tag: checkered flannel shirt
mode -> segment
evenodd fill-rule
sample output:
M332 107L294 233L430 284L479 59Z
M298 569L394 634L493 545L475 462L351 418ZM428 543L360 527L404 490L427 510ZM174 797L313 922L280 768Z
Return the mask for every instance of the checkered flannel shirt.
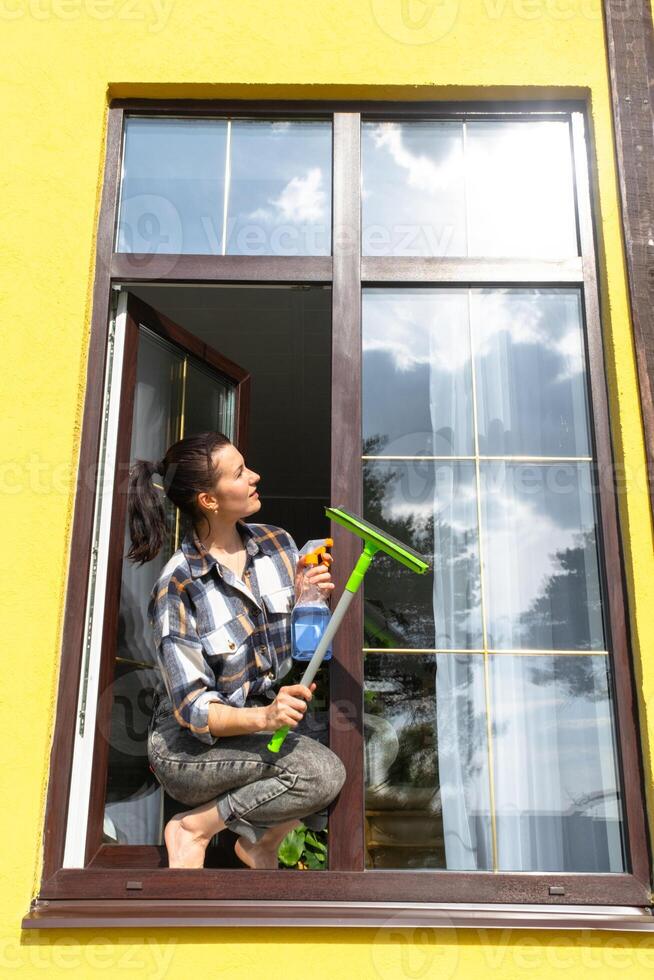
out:
M291 535L281 528L266 524L247 524L239 520L237 526L245 541L246 561L242 580L213 556L199 540L194 530L189 531L158 577L149 599L148 617L153 633L157 661L177 722L204 743L215 744L218 738L209 732L208 707L212 701L242 708L249 695L263 694L291 668L291 612L295 603L294 581L299 551Z

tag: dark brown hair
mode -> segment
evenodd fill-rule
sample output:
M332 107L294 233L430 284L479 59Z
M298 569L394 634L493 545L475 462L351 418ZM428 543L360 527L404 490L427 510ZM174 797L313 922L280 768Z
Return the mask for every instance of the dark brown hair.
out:
M141 565L155 558L162 546L166 530L166 514L163 497L164 493L192 522L196 528L201 519L208 520L197 504L197 493L212 492L221 471L212 458L216 450L232 444L228 437L217 430L186 436L170 446L161 461L152 462L138 458L130 469L128 489L128 524L132 544L126 558ZM162 476L163 490L154 485L152 478L156 473Z

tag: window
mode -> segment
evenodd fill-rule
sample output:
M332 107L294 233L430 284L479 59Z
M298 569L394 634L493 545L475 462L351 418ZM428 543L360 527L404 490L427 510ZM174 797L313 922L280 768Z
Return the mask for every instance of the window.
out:
M583 104L540 107L366 103L206 104L115 104L111 106L81 472L99 462L101 479L78 489L52 768L68 777L50 782L41 901L130 899L130 915L157 916L155 901L172 899L179 917L221 915L215 896L228 894L243 916L287 900L320 902L320 922L352 902L644 906L649 902L647 846L634 717L606 398ZM244 452L252 378L227 348L209 344L177 321L190 290L215 295L231 296L226 324L235 316L232 300L246 290L306 297L283 309L329 371L328 430L314 437L327 479L302 489L311 522L329 501L357 511L433 559L433 575L416 577L377 557L335 641L329 680L330 744L350 775L329 816L329 869L296 877L213 867L178 875L165 869L165 848L152 839L160 814L138 797L140 762L134 761L134 793L129 790L129 766L107 756L107 725L126 725L116 705L133 706L151 683L146 659L134 666L118 643L119 612L124 601L125 468L135 452L150 457L188 423L224 425ZM353 535L333 525L339 595L361 549ZM111 786L127 787L127 838L111 833ZM145 377L157 395L155 416L138 392ZM206 898L204 913L184 903Z

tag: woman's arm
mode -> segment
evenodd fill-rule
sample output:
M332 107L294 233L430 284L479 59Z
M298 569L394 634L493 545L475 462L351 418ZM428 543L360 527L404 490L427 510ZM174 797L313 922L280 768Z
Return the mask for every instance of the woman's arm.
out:
M216 701L209 704L208 715L208 724L211 735L216 736L227 736L253 733L265 730L265 713L267 709L265 706L243 707L233 707Z
M211 702L208 707L208 725L211 736L227 736L266 731L274 731L283 725L289 725L292 729L299 723L307 709L307 704L312 698L317 683L313 682L309 688L301 684L297 684L281 687L274 702L267 706L243 707L235 707L217 702Z

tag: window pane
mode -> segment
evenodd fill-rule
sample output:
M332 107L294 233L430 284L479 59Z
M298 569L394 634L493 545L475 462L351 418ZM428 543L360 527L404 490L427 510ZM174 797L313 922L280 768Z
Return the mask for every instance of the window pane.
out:
M482 649L481 595L478 544L475 472L473 463L437 463L426 460L393 463L377 460L364 462L364 517L416 549L433 565L433 571L419 576L401 567L389 557L379 554L368 570L363 584L365 645L369 647L404 648Z
M433 573L417 575L381 552L371 564L363 582L364 596L364 645L369 647L434 649ZM431 561L433 547L434 461L418 459L407 463L364 461L363 517L421 553L426 561Z
M122 563L119 628L117 635L114 679L103 695L111 699L111 730L103 734L109 745L103 840L107 843L136 844L158 844L162 843L163 790L148 767L147 750L148 726L152 712L154 691L162 685L159 669L152 651L151 631L147 619L147 597L158 575L175 547L175 506L164 497L167 526L163 550L153 561L139 567L125 558ZM183 404L182 367L183 358L180 352L140 326L130 464L136 459L160 459L170 442L176 438ZM127 520L125 524L123 556L131 545Z
M126 124L117 251L156 254L172 253L221 254L222 248L223 206L227 121L219 119L167 119L127 117Z
M230 179L226 235L226 254L309 255L329 255L331 251L331 123L327 121L290 121L234 120L231 124Z
M155 690L163 691L164 683L152 647L151 631L147 619L148 597L156 579L190 526L188 519L177 510L168 498L164 498L167 525L162 551L151 561L139 566L123 558L120 598L120 613L114 681L106 690L105 696L112 698L111 731L107 735L109 751L103 839L107 843L160 844L170 801L148 767L147 737ZM217 429L234 438L234 388L191 358L187 358L184 382L184 354L176 347L140 325L130 465L137 459L160 459L168 446L179 437L183 417L187 432ZM123 555L127 555L131 545L128 526L125 522Z
M591 465L587 463L526 464L484 461L480 465L484 584L489 649L605 649L600 593Z
M463 127L458 121L417 121L408 123L386 122L362 122L362 246L364 255L449 256L466 255L464 178L463 173Z
M472 398L467 295L466 290L408 289L365 289L362 298L362 337L363 353L362 404L364 455L469 455L473 453Z
M362 124L362 250L364 255L564 258L578 255L575 216L572 162L568 121L524 120L495 120L380 122L367 121Z
M446 868L453 870L492 868L488 765L482 656L371 654L365 655L364 726L365 750L366 858L367 868L399 869Z
M215 372L207 370L201 363L191 359L187 359L187 381L184 424L186 433L192 433L212 430L227 433L234 430L235 388L231 382L220 383Z
M466 121L466 190L469 225L469 255L474 256L502 256L559 258L578 255L576 232L570 135L567 121L530 120L512 121L478 121Z
M493 289L470 291L472 331L477 392L477 416L480 454L486 455L579 456L590 455L589 430L586 394L586 370L579 291L571 289Z
M553 655L541 657L501 655L490 655L493 764L499 871L622 872L625 868L616 760L608 677L608 658L604 656Z

